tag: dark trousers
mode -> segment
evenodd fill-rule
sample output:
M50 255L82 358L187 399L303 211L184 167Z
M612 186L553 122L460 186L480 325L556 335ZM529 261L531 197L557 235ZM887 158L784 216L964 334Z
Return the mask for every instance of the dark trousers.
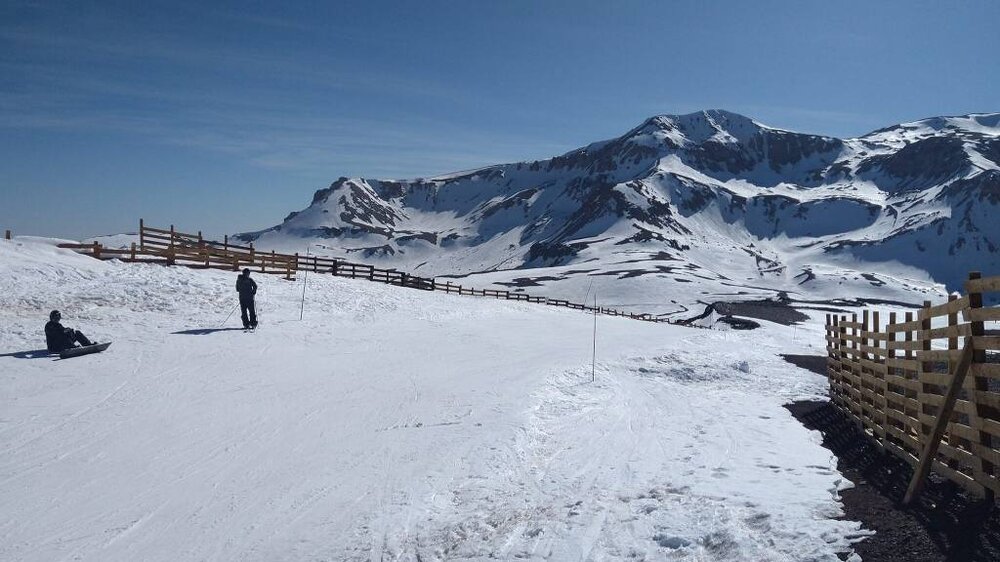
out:
M78 343L82 346L87 346L92 345L91 341L79 331L68 329L66 331L67 338L70 343L68 347L73 347L73 343Z
M256 327L257 321L255 309L255 305L253 297L245 298L241 297L240 301L241 317L244 328Z

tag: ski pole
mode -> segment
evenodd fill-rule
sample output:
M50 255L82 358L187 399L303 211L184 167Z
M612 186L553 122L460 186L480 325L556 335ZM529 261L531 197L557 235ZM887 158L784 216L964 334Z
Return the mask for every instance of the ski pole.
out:
M220 326L220 328L225 326L229 319L238 307L240 305L237 303L230 312L227 316L226 318Z

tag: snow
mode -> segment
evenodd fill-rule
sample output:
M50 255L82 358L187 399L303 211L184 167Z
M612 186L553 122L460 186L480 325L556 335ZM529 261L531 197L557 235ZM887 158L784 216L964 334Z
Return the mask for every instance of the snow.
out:
M222 323L235 303L232 273L91 260L54 247L52 241L22 237L0 244L0 514L0 560L453 560L508 559L835 560L868 533L840 516L838 491L849 485L835 469L835 458L781 406L790 400L825 396L826 380L782 361L778 353L823 353L822 324L818 318L797 328L771 325L753 332L707 331L599 316L595 381L590 380L593 317L566 309L418 291L310 274L304 320L298 321L302 283L257 275L261 329L250 335ZM44 347L42 326L51 308L61 309L65 324L113 346L104 353L63 361L26 352Z

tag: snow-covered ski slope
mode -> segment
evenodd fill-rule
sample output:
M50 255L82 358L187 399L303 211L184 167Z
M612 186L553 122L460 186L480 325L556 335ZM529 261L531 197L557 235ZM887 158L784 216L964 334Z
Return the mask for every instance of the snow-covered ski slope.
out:
M593 317L569 310L408 290L368 282L309 275L305 317L298 321L302 283L257 276L261 329L244 334L236 318L219 327L235 303L234 274L94 260L57 249L47 240L18 238L0 247L0 559L33 561L342 560L586 560L639 559L702 560L834 560L864 533L855 522L839 521L838 488L845 486L831 454L781 406L785 401L824 395L825 379L781 361L778 352L820 353L823 344L820 324L795 328L772 325L750 333L713 331L598 317L596 382L590 381ZM51 308L61 309L65 324L113 346L104 353L62 361L33 352L44 348L43 325Z

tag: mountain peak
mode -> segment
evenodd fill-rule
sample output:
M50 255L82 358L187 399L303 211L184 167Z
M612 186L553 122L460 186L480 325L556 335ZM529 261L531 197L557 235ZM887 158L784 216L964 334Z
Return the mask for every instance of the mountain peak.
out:
M654 116L646 120L636 133L645 133L660 131L668 133L677 132L692 143L699 144L710 140L725 143L744 142L768 127L740 114L721 109L709 109L687 114L677 115L666 114Z

